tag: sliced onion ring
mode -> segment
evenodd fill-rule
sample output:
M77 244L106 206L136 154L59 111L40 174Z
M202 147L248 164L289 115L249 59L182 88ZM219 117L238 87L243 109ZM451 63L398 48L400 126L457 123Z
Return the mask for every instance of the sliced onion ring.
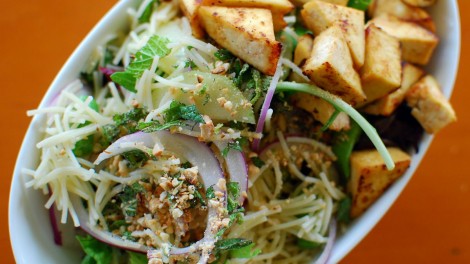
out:
M98 156L94 163L95 165L99 164L103 161L112 157L134 149L139 145L144 145L145 147L152 148L158 143L162 145L164 149L172 152L176 155L189 161L192 165L197 166L206 190L211 186L216 193L218 191L223 193L223 200L226 201L226 191L224 186L221 187L219 181L224 179L222 170L219 163L207 145L199 141L195 138L179 134L173 134L167 131L159 131L152 133L147 133L139 132L125 136L117 140ZM78 205L77 213L79 214L80 223L82 228L96 238L108 244L122 248L143 252L147 251L149 248L135 242L127 241L108 232L104 231L89 223L88 218L88 213L82 205L80 201L76 201L73 206ZM176 255L191 254L206 243L214 243L217 230L213 230L212 225L212 221L217 221L219 217L216 208L210 203L208 203L208 209L207 224L203 239L200 240L188 247L183 248L171 247L170 251L170 255ZM124 148L120 146L124 144Z
M246 161L245 157L241 151L231 149L227 154L225 158L227 171L232 182L236 182L239 184L241 192L248 192L248 170ZM216 141L214 143L221 152L228 147L228 143L224 141ZM242 205L245 199L245 195L241 194L239 198L239 203Z

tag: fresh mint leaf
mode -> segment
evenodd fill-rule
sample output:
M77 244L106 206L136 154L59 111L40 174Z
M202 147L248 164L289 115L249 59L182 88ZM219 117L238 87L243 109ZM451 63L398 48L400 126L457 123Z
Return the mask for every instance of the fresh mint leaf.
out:
M107 264L111 263L113 255L113 249L109 246L97 240L88 234L86 237L78 236L76 237L87 256L83 259L82 263L88 263Z
M259 168L263 167L265 164L265 162L258 157L251 157L250 159L253 164L254 165Z
M250 244L240 248L231 250L230 255L231 258L245 258L247 259L252 258L260 254L261 253L261 249L253 250L253 247L256 245L253 243L251 244Z
M234 141L228 143L226 148L222 150L222 156L226 158L230 150L244 151L243 150L243 146L248 144L248 140L247 139L242 137L243 138L239 138Z
M131 185L126 185L123 189L123 190L118 196L121 202L121 206L126 216L135 216L137 211L137 206L138 202L137 199L137 195L140 193L144 193L145 189L137 182Z
M142 14L138 19L139 23L146 23L150 21L150 18L154 8L154 4L156 3L156 0L152 0L146 7Z
M128 168L132 169L136 169L141 167L149 160L149 156L145 153L140 150L131 150L133 151L129 151L122 154L123 158L128 161Z
M229 239L224 239L220 240L215 243L216 248L221 251L226 251L238 249L245 247L254 243L250 240L245 239L241 238L231 238Z
M218 59L222 61L228 61L236 57L231 53L231 52L226 49L220 49L214 53L214 56Z
M136 92L135 87L138 78L140 78L144 71L150 68L153 62L155 56L163 57L169 54L171 50L166 46L169 42L168 38L160 37L154 34L148 41L135 55L135 59L131 62L124 72L117 72L111 75L111 79L116 83L120 85L128 90L132 92Z
M135 93L136 92L135 87L137 80L137 78L132 73L128 72L116 72L111 75L111 77L112 81L118 84L128 90Z
M229 214L233 213L240 205L238 201L238 200L240 196L240 188L239 183L235 182L228 182L226 186L227 188L227 199L228 197L227 204L227 209Z
M211 199L215 198L215 195L213 186L210 186L206 191L206 198L210 200Z
M363 11L367 10L367 9L371 2L371 0L349 0L348 5L348 7L351 7L356 9L363 10Z
M195 105L186 105L182 103L176 101L172 101L169 108L164 112L165 114L165 121L167 122L171 122L183 120L190 121L194 121L198 123L204 123L204 120L202 116L198 111Z
M303 239L299 238L297 241L297 246L302 249L314 249L320 247L322 244L311 241L310 241Z
M104 147L108 146L113 142L119 137L120 131L119 127L113 124L109 124L102 127L102 132L101 145L105 146Z
M147 264L148 262L147 256L144 254L137 253L129 251L128 250L129 258L129 264Z
M155 120L154 121L146 122L142 122L138 124L137 129L145 133L152 133L154 132L163 130L168 129L174 126L180 126L184 124L182 122L178 120L170 122L167 122L163 124Z
M138 127L139 121L143 120L148 114L148 111L142 108L135 108L125 113L113 115L113 119L116 125L125 129L130 133L134 133L134 132L138 131Z

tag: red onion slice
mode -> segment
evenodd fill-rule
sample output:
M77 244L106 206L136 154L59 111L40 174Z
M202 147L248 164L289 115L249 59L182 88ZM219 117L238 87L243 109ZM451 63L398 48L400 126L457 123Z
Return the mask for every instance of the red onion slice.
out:
M276 71L272 79L269 87L264 101L261 109L260 116L257 123L256 129L255 133L262 133L264 128L265 123L267 114L276 89L278 83L282 73L282 64L280 59L279 61L276 70ZM255 151L258 151L260 142L260 139L254 139L253 144L252 146Z
M327 242L320 256L316 259L315 264L327 264L331 256L332 251L335 239L336 239L337 227L337 223L335 219L336 218L332 218L330 222L329 235Z
M172 152L179 157L182 157L189 161L192 165L197 166L206 190L212 186L215 192L222 192L224 202L226 199L226 193L225 186L220 185L225 181L219 182L224 179L223 174L219 163L208 146L195 138L179 134L173 134L167 131L158 131L153 133L147 133L139 132L125 136L117 140L98 156L93 164L99 164L103 161L112 157L136 148L141 145L152 149L157 142L162 145L164 149ZM114 236L108 232L100 230L96 227L89 224L87 220L87 213L82 206L77 206L84 211L76 210L80 216L80 222L84 229L96 238L104 242L119 247L139 251L146 250L146 248L136 242L125 241L119 237ZM213 230L211 222L220 220L217 209L209 201L208 206L207 226L204 234L204 238L188 247L182 248L171 247L170 251L170 255L192 254L206 243L215 243L215 233L219 230ZM137 243L140 247L133 245ZM150 251L148 255L152 255Z
M227 154L225 158L227 170L230 178L230 181L239 183L240 188L241 192L248 192L248 170L246 161L245 157L241 151L231 149ZM228 143L223 141L214 142L217 147L221 152L228 147ZM245 195L241 194L239 198L239 203L242 205L245 199Z

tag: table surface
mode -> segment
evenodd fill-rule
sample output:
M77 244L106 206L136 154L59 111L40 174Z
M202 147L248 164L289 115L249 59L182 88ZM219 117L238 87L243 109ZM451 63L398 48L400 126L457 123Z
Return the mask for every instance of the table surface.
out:
M468 110L468 100L470 93L465 87L470 81L470 74L464 74L470 70L470 51L463 48L470 44L470 15L462 16L462 47L460 67L455 89L451 101L458 115L458 122L446 128L438 134L421 165L407 187L388 213L360 244L344 259L341 263L470 263L470 189L469 169L463 166L470 159L470 136L470 116ZM0 45L2 53L0 60L0 78L4 95L0 108L1 132L1 176L0 209L3 216L0 221L0 251L2 255L2 263L14 263L8 232L8 210L9 188L14 164L21 142L30 120L25 114L26 110L35 108L58 71L71 53L93 26L116 1L112 0L101 0L59 1L3 1L0 11ZM460 10L470 10L470 1L460 0Z

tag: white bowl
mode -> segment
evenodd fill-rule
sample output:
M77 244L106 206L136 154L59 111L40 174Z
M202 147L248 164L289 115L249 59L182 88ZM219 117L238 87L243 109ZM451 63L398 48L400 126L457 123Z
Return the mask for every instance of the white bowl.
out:
M44 207L46 198L42 193L24 187L24 177L21 172L22 168L29 168L34 169L38 163L39 153L35 146L40 140L41 136L39 128L44 120L35 116L32 121L25 136L15 167L11 186L9 206L9 230L14 255L17 263L79 263L81 251L75 246L58 247L54 244L48 212ZM440 43L427 70L437 78L442 86L445 95L449 97L452 92L457 71L460 51L460 24L457 0L439 0L430 11L436 23ZM40 107L44 106L51 101L54 95L77 77L82 67L94 48L111 32L115 32L126 25L125 13L127 8L137 4L138 0L119 1L111 11L102 19L77 48L60 71L41 102ZM422 159L432 140L432 136L425 135L419 146L420 152L413 157L411 167L373 206L351 224L347 232L338 239L334 246L331 262L335 263L339 261L372 229L394 202L408 182Z

